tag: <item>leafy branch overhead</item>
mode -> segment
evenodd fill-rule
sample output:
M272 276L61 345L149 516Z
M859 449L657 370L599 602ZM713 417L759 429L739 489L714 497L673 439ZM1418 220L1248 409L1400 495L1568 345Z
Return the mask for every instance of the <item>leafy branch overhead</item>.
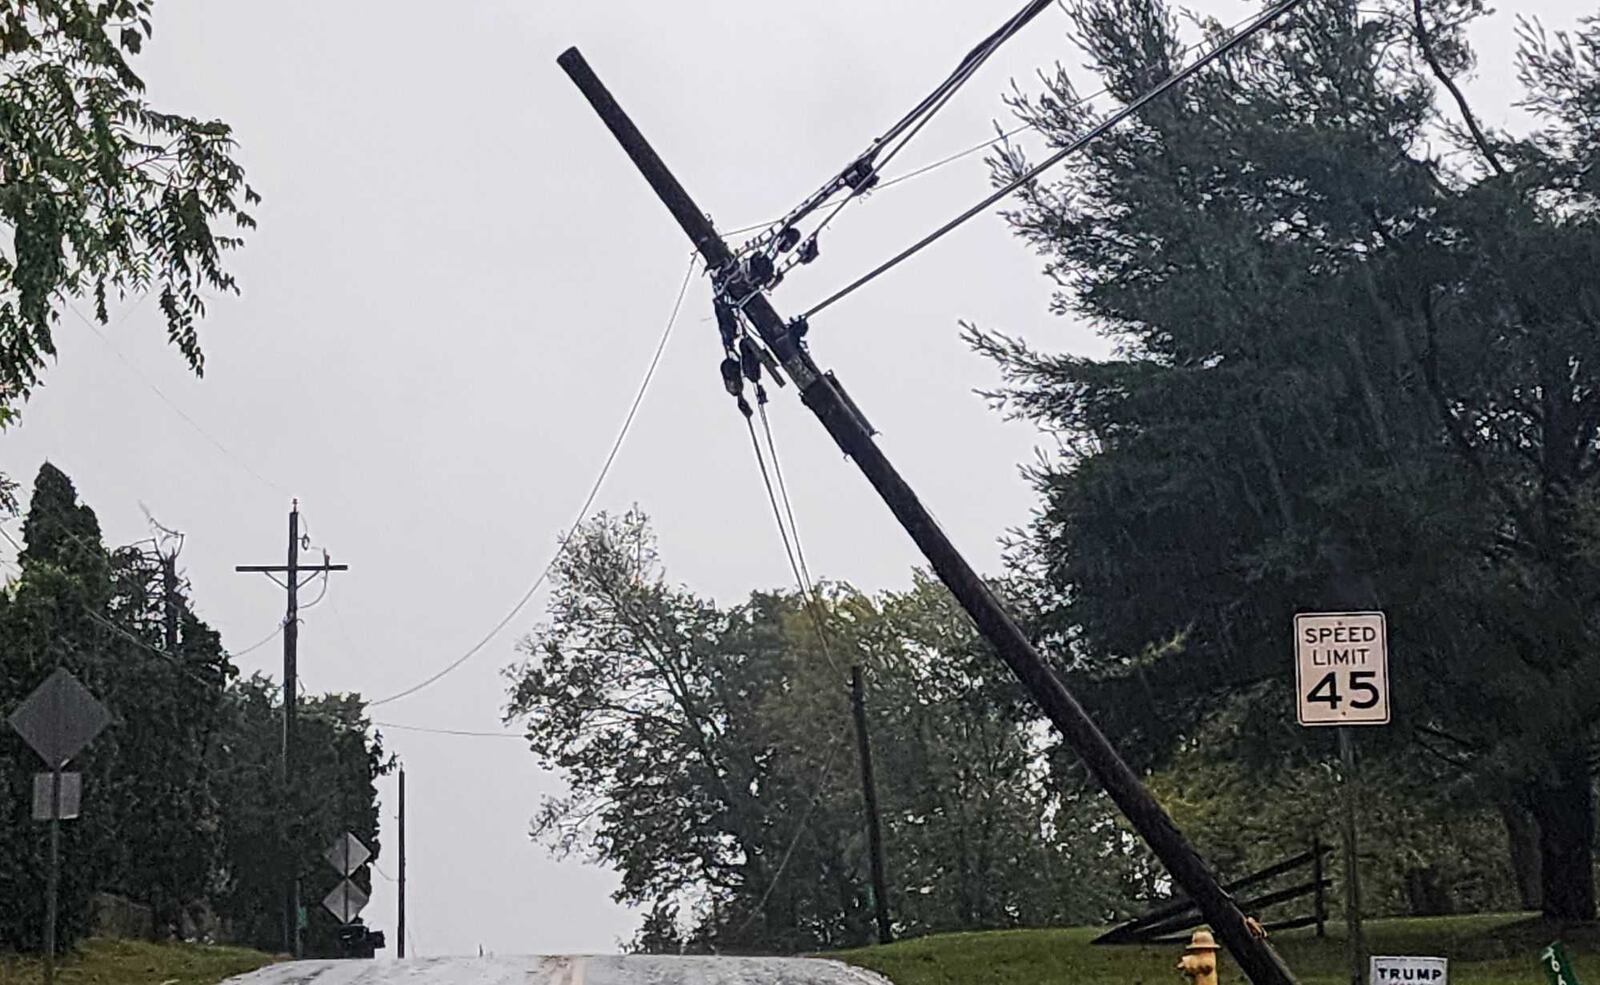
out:
M36 384L46 359L56 354L53 331L63 306L78 298L92 297L95 317L105 324L112 299L155 291L170 339L196 374L204 369L196 322L205 315L204 291L237 292L236 282L224 265L224 254L242 244L238 233L255 225L246 208L259 201L235 159L231 127L220 121L204 121L158 110L145 102L145 85L129 63L151 36L151 0L31 0L0 11L0 227L8 241L0 244L0 427L5 426Z

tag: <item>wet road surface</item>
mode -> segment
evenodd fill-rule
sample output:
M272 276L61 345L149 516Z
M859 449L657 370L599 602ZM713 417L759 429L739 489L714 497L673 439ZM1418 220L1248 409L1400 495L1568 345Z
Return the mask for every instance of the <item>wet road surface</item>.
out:
M566 957L421 958L402 961L302 961L273 966L229 981L226 985L889 985L883 978L838 962L817 959L771 958L620 956Z

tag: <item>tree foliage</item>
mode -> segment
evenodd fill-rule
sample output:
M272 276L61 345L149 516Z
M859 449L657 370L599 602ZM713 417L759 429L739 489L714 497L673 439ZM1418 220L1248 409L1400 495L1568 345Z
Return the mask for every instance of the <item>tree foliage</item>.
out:
M1535 814L1542 836L1543 908L1554 917L1593 916L1592 728L1600 716L1596 639L1595 500L1600 474L1600 309L1595 164L1600 24L1590 21L1572 37L1524 27L1520 74L1538 125L1525 137L1484 133L1452 82L1472 64L1462 29L1482 8L1473 0L1428 5L1419 24L1411 3L1310 0L1266 38L1235 53L1076 158L1061 182L1030 185L1010 222L1045 257L1058 313L1085 318L1117 342L1118 356L1100 361L1049 353L994 332L969 335L1008 375L999 402L1058 436L1062 453L1032 472L1044 504L1018 555L1046 586L1043 623L1111 729L1145 765L1162 765L1191 741L1221 696L1253 688L1256 718L1271 720L1290 704L1291 615L1297 610L1381 606L1389 613L1397 721L1383 752L1447 757L1477 780L1481 801ZM1130 101L1182 62L1179 20L1160 0L1079 0L1070 5L1076 35L1114 99ZM1095 114L1061 71L1041 94L1015 96L1016 111L1060 144L1090 125ZM1290 730L1254 754L1267 761L1309 741ZM1014 147L995 160L998 178L1021 173L1027 157Z
M849 663L863 665L887 853L890 912L900 933L1099 919L1118 907L1120 843L1095 798L1065 802L1048 791L1032 713L941 586L922 578L907 592L868 597L841 584L819 592L826 646L799 597L758 591L740 606L722 607L667 582L644 516L599 517L573 534L557 563L548 621L525 642L528 661L512 669L509 717L524 724L533 751L569 782L570 795L548 801L533 824L533 835L562 851L580 851L620 872L619 900L651 909L636 946L794 951L863 943L871 938L872 905L860 781L848 700Z
M246 208L258 200L233 157L235 144L228 124L191 118L152 107L131 62L152 35L152 0L26 0L0 9L0 262L0 430L12 420L56 350L54 334L63 310L76 299L92 300L93 317L104 324L115 298L154 292L170 339L196 374L204 368L196 324L205 313L204 291L236 291L224 254L242 244L238 233L255 225Z

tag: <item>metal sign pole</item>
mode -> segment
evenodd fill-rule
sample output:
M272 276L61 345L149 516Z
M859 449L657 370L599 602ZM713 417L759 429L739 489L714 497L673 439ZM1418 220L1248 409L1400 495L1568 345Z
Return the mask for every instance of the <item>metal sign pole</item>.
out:
M62 769L61 764L56 764L52 771L51 786L50 839L46 897L46 921L44 931L44 985L53 985L55 979L56 949L56 932L58 916L58 901L60 870L60 841L61 785Z
M1344 819L1343 832L1345 873L1347 938L1352 985L1362 985L1364 976L1365 954L1361 917L1357 840L1357 794L1354 786L1356 767L1353 739L1349 726L1336 729L1342 768L1342 776Z

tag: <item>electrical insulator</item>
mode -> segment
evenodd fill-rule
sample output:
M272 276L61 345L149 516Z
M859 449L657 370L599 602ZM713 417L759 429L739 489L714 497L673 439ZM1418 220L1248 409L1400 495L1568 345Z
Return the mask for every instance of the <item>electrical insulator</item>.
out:
M746 260L745 267L746 277L752 287L759 289L767 285L772 279L775 273L775 266L771 258L763 253L754 253Z
M730 394L736 397L741 397L743 385L740 362L731 356L724 359L719 366L725 387Z
M801 264L808 264L817 259L820 254L820 248L816 237L814 234L801 245L797 258Z
M744 376L752 382L759 384L761 375L762 362L759 351L754 342L747 336L740 338L739 349L740 361Z
M842 181L858 194L865 192L879 182L876 170L870 160L863 158L851 165L842 176Z
M809 324L807 319L803 316L798 316L791 321L789 325L789 336L797 343L803 341L809 331Z
M731 352L736 339L741 331L738 317L731 305L719 298L714 301L714 309L724 347Z
M794 248L800 242L801 232L793 227L786 227L779 234L776 240L776 247L779 253L785 253Z

